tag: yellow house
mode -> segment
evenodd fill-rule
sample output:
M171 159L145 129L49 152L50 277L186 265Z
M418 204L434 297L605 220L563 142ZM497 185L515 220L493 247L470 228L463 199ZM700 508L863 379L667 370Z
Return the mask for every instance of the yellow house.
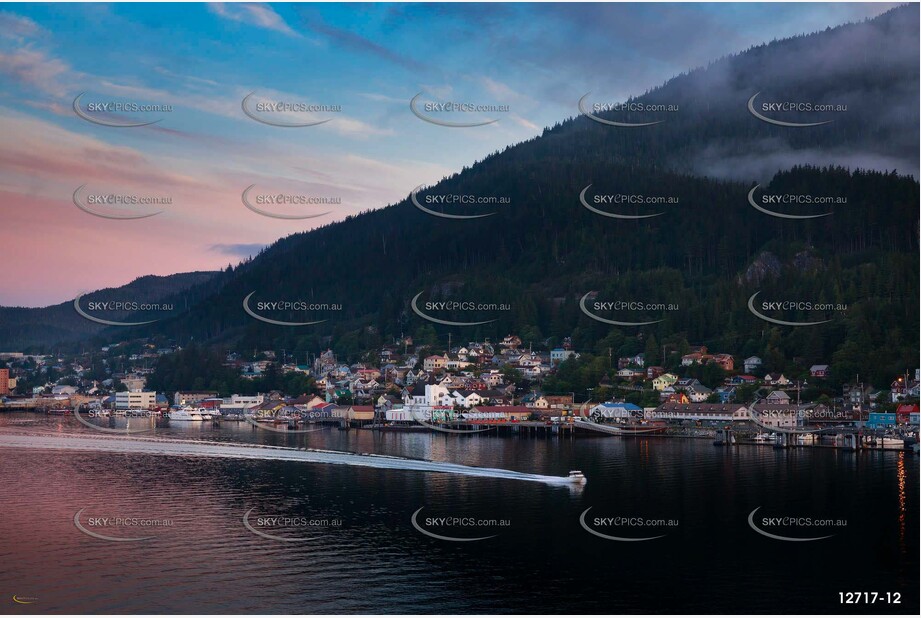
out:
M653 379L652 383L654 390L661 391L677 382L678 377L670 373L665 373Z

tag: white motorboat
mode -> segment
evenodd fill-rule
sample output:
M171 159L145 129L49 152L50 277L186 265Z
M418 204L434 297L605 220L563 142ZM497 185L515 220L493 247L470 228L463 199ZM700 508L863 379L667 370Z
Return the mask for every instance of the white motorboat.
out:
M579 470L571 470L568 475L569 481L575 484L586 484L587 480L584 474Z
M171 410L168 415L170 422L177 421L200 421L205 420L201 413L202 409L200 408L183 407L175 410Z

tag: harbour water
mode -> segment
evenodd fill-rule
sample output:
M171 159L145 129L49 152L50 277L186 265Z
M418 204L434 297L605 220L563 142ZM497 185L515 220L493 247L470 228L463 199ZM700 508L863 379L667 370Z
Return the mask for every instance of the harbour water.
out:
M154 430L143 437L307 448L378 454L560 477L577 468L589 479L584 487L403 469L142 452L105 452L0 446L0 481L5 489L0 526L0 576L7 613L259 612L264 613L424 612L451 613L561 612L580 613L683 612L918 613L918 459L905 452L851 452L829 449L774 450L768 446L714 447L709 440L659 438L500 438L486 434L470 435L324 430L290 435L253 428L245 423L188 423ZM48 438L74 434L109 440L71 418L21 413L0 415L0 434ZM841 605L839 592L900 592L900 604ZM755 530L793 539L825 537L814 541L783 541ZM796 523L776 528L772 519L793 518Z

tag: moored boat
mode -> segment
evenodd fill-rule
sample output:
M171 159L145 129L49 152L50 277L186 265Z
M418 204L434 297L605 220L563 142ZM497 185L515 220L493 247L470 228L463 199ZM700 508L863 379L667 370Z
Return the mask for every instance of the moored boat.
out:
M168 418L170 422L177 421L185 422L186 421L200 421L205 420L201 413L201 409L199 408L183 407L178 409L172 410L168 413Z

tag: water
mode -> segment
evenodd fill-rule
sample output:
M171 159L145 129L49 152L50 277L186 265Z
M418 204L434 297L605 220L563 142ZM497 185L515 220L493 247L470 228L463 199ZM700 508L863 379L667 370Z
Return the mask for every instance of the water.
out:
M228 422L218 429L202 422L160 429L143 436L368 452L560 477L581 468L589 479L583 490L519 480L342 465L149 454L0 448L0 481L5 490L0 520L0 584L7 594L34 601L26 606L5 602L10 613L260 612L265 613L541 613L918 612L918 460L910 454L890 452L851 453L826 449L776 451L763 446L713 447L709 441L660 438L540 439L326 430L287 436ZM758 516L800 516L847 521L845 526L820 528L832 538L811 542L784 542L764 537L749 528L748 515L759 506ZM73 433L108 439L68 418L8 413L0 416L0 433L55 435ZM840 605L839 592L901 592L900 605ZM672 526L604 528L591 525L596 516L671 520ZM92 518L139 517L170 523L162 527L90 526ZM608 541L583 530L578 518L590 506L589 526L606 534L641 537L666 535L645 543ZM506 525L436 527L425 520L445 516L495 520ZM83 528L115 538L154 537L144 541L114 543L78 531L73 518L80 509ZM412 515L422 508L415 522L429 532L456 538L492 536L483 541L453 542L428 537L413 526ZM294 526L260 526L259 518L278 516L298 520ZM294 542L266 539L243 526L246 511L253 528ZM819 536L811 530L786 528L790 536Z

